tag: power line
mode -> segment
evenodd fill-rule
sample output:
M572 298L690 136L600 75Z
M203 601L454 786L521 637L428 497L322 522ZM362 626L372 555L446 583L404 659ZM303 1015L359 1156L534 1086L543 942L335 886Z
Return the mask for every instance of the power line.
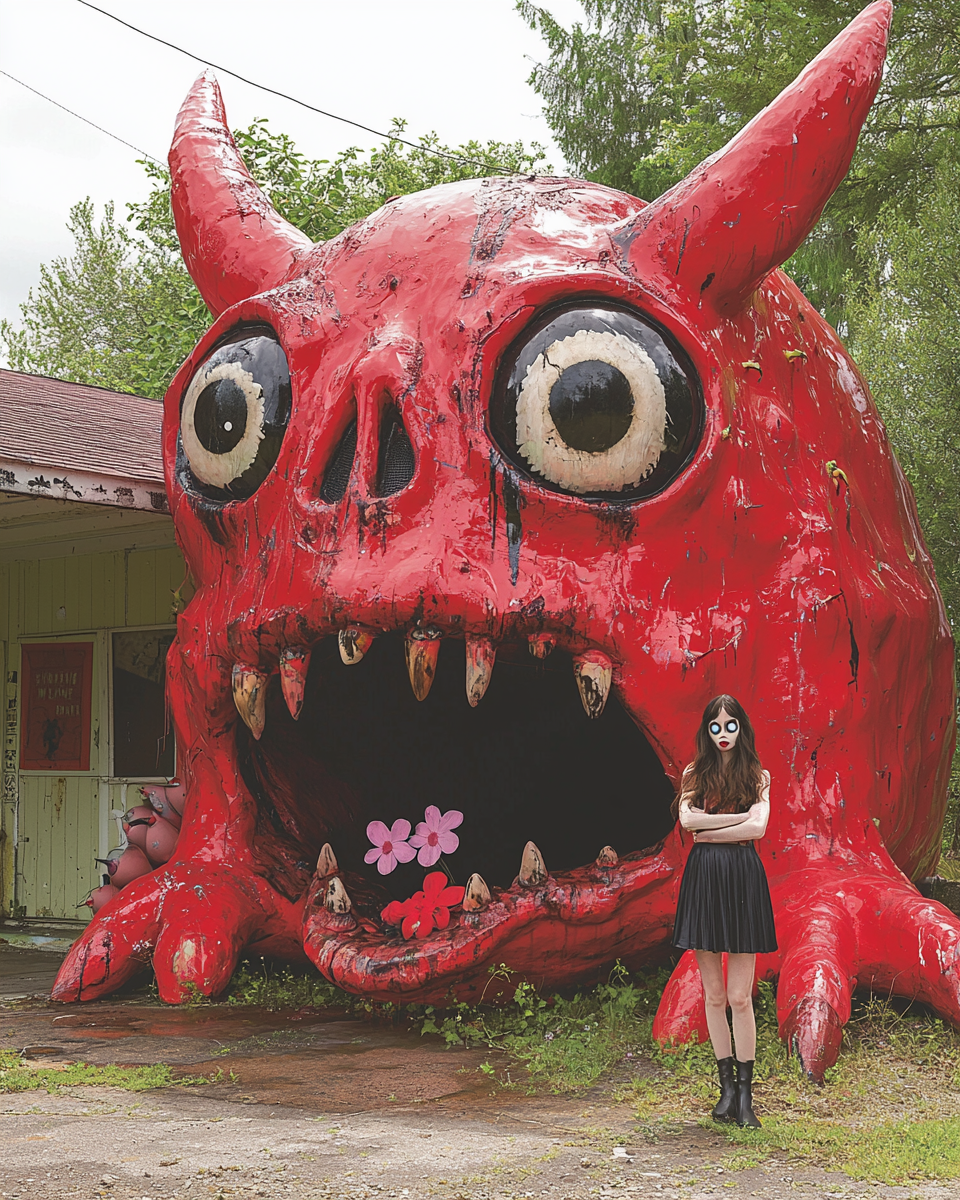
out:
M252 80L230 69L206 59L184 48L136 26L86 0L78 0L79 3L111 19L130 30L257 89L291 102L312 112L357 128L383 139L397 141L412 148L420 150L432 156L493 170L506 174L512 173L506 168L494 164L425 147L422 143L413 142L394 133L385 133L353 120L322 109L275 89Z
M163 167L165 165L160 160L92 121L41 92L4 70L0 69L0 75L4 76L64 111L109 137L135 151L142 156Z

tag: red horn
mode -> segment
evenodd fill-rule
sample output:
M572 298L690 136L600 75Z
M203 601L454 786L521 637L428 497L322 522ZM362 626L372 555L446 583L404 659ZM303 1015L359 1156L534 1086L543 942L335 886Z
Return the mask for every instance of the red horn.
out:
M879 0L862 11L767 108L758 114L725 146L644 210L626 233L630 260L648 272L651 261L659 266L666 286L706 299L721 313L739 310L771 270L786 262L816 224L826 203L849 168L860 130L880 84L892 9L891 0Z
M237 302L274 287L290 276L299 258L313 245L310 239L279 216L250 175L228 130L220 89L213 75L205 71L196 81L181 107L169 156L172 207L185 266L210 310L216 317Z

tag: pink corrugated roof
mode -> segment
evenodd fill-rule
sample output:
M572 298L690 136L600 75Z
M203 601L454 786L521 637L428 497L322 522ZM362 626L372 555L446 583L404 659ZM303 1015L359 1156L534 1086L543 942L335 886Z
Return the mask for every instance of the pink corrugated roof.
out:
M97 387L0 369L0 457L51 470L84 471L115 478L162 484L163 478L160 443L162 405L158 402Z

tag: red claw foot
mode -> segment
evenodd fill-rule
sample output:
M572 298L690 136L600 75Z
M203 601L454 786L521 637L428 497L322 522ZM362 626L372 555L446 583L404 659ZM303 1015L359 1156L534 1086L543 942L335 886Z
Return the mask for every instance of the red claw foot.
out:
M960 920L939 903L923 898L892 864L820 861L771 881L780 951L757 958L757 978L776 978L779 1033L812 1081L822 1085L826 1071L836 1064L855 986L923 1001L952 1023L960 1026ZM680 960L664 992L652 1030L661 1044L707 1040L702 991L694 953L688 951Z
M837 1061L842 1040L843 1020L828 1002L815 996L809 996L793 1007L781 1025L781 1035L794 1055L801 1061L808 1078L822 1086L825 1071Z
M925 898L880 854L871 864L814 862L805 870L771 881L781 945L777 1007L781 1033L811 1079L822 1084L825 1071L837 1062L843 1026L849 1018L853 989L859 986L928 1003L944 1018L960 1026L960 920L942 905ZM769 977L777 967L765 961L760 968Z
M95 999L113 991L153 962L161 1000L176 1005L196 992L206 996L219 994L227 986L242 950L253 942L260 951L276 946L288 954L300 922L299 908L284 900L260 878L245 870L200 862L179 862L162 868L133 882L100 911L65 959L52 991L52 999L64 1002Z
M652 1032L654 1038L663 1046L684 1044L693 1041L701 1043L708 1039L703 991L699 970L694 951L688 950L683 953L664 990L654 1021Z

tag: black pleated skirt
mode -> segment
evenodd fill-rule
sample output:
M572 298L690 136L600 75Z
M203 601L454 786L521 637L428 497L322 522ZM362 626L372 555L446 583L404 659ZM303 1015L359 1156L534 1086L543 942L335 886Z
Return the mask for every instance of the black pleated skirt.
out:
M678 948L733 953L767 953L777 950L775 925L768 885L762 862L753 844L710 843L700 842L693 846L683 873L672 941Z

